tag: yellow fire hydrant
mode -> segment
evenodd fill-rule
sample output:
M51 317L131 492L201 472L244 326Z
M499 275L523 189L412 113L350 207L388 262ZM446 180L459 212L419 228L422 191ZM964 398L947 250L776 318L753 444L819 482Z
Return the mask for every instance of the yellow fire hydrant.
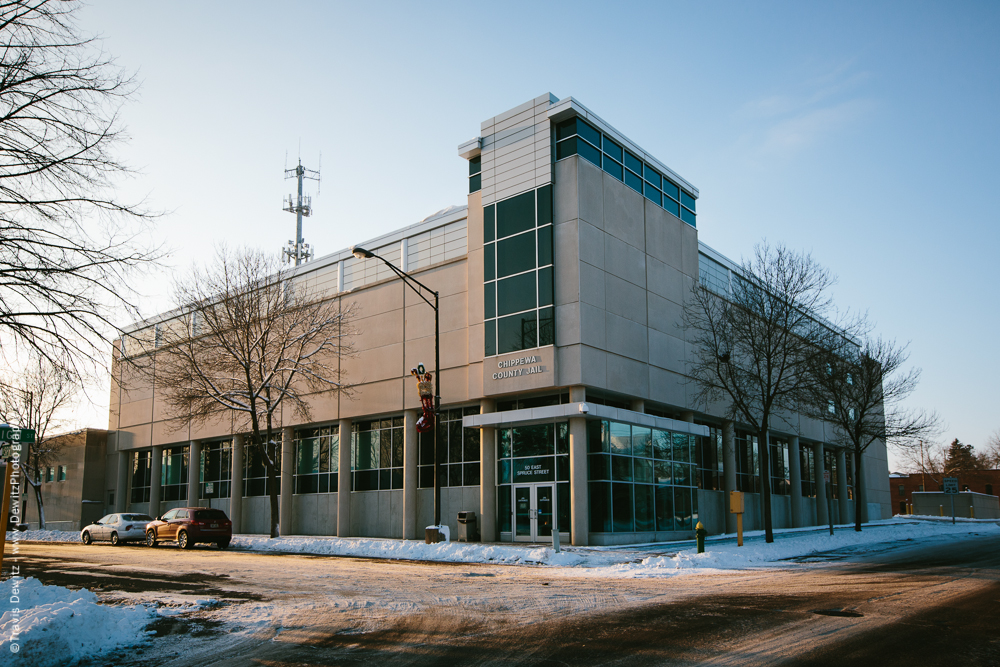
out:
M699 521L696 526L696 531L697 553L704 553L705 549L705 538L707 535L708 531L704 528L703 524Z

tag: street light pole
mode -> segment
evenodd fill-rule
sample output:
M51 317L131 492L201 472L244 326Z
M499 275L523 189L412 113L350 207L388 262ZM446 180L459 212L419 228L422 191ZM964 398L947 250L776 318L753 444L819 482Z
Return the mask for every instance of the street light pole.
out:
M439 320L439 292L432 290L409 274L382 257L359 246L353 246L350 251L357 259L367 259L372 258L380 260L401 278L405 284L409 287L434 310L435 318L435 331L434 410L433 449L434 463L433 467L434 485L434 526L441 526L441 505L440 460L438 448L441 405L440 378L440 343ZM423 290L433 295L433 303L424 295Z

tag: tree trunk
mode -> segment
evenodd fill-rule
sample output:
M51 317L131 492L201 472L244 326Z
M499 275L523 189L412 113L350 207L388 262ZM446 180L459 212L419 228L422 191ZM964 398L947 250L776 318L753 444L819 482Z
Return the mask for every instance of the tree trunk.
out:
M39 530L46 530L44 508L41 488L41 484L35 484L34 487L35 497L38 510L39 524Z
M769 435L769 429L763 427L758 434L758 447L760 462L761 496L762 517L766 543L774 542L771 511L770 468Z
M854 478L855 492L855 531L860 532L862 529L862 512L860 486L862 482L861 478L862 474L862 459L861 452L856 446L855 450L854 461L855 474Z
M279 508L278 493L279 495L277 468L276 447L269 435L266 447L269 451L266 459L266 463L268 479L268 492L270 504L270 537L275 538L279 537Z

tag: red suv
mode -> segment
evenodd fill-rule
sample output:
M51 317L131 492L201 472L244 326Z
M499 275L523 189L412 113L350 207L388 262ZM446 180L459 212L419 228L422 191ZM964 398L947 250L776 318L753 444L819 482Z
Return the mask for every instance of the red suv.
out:
M221 549L225 549L230 543L232 535L232 523L221 509L192 507L172 509L146 526L146 546L155 547L160 541L175 541L183 549L191 549L197 542L214 543Z

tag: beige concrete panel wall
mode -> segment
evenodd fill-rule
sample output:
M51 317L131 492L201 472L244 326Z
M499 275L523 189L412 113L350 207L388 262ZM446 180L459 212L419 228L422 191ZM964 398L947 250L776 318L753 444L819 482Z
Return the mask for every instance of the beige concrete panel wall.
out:
M666 334L677 337L683 337L684 333L683 326L683 306L650 292L646 292L648 308L648 323L651 328Z
M610 313L645 326L647 322L647 293L645 289L616 276L611 273L605 273L605 294L607 311Z
M360 352L393 344L398 342L402 339L403 331L403 309L398 309L379 313L370 313L366 316L354 320L353 327L357 333L350 341L356 351ZM397 283L397 288L403 289L403 285Z
M610 235L640 250L645 250L645 200L643 196L608 174L603 174L604 188L604 231Z
M607 233L590 223L580 219L578 223L579 249L579 260L599 269L605 269L606 263L605 253Z
M453 368L466 366L469 353L469 337L465 328L440 333L440 352L442 368ZM405 358L399 361L403 365L396 367L396 374L409 376L409 370L422 362L428 370L433 371L435 360L435 338L431 335L420 339L407 341L405 348Z
M604 228L605 215L604 202L604 174L602 170L586 160L574 157L569 159L577 162L578 186L578 217L600 229Z
M578 221L572 220L567 222L556 224L553 229L554 245L554 290L555 304L559 305L579 301L580 293Z
M606 275L604 271L584 262L579 262L580 280L580 301L591 305L603 310L606 308Z
M557 367L558 369L556 385L560 386L564 386L582 383L583 372L582 367L582 345L571 345L573 346L556 347Z
M354 308L354 318L360 319L402 308L403 304L403 287L398 279L384 283L366 287L343 297L344 308Z
M468 363L473 364L482 363L485 356L485 325L481 323L470 325L468 332Z
M682 271L696 281L699 277L698 242L697 230L686 223L681 222L680 233L681 251L683 262Z
M646 245L645 250L648 254L671 267L683 272L686 265L684 254L686 250L683 240L683 227L694 232L693 228L649 201L644 199L644 207L646 219L645 232ZM697 263L697 246L695 252L694 259Z
M580 346L581 383L590 386L602 387L607 385L608 380L608 360L609 354L603 350L587 346Z
M403 343L397 343L377 348L360 351L354 356L343 360L343 370L350 377L352 382L359 386L392 378L398 378L402 375L403 359Z
M677 406L688 406L686 391L686 378L675 372L651 366L648 371L649 377L649 398L663 404Z
M483 228L484 216L481 192L476 192L468 195L467 202L468 207L467 216L467 238L468 248L470 252L477 249L481 249L483 245Z
M339 418L339 409L340 397L338 392L334 391L326 391L305 395L303 399L307 406L310 412L310 421L314 422L334 420ZM301 417L296 414L283 415L283 422L287 420L289 424L297 424L301 421Z
M643 397L649 397L649 378L648 367L645 362L632 359L613 354L607 354L607 388L612 391L619 392L627 395Z
M649 340L649 361L650 365L682 374L687 371L686 346L682 340L674 336L663 333L651 328L648 330Z
M359 418L370 415L386 414L398 412L403 404L404 382L399 378L364 384L357 387L351 400L342 400L341 405L341 422L345 421L343 417Z
M648 362L648 330L645 325L623 317L607 312L605 318L605 323L608 343L607 351L645 363Z
M555 177L553 188L553 204L554 220L556 224L579 218L578 161L576 156L554 163Z
M646 255L647 261L646 267L647 275L646 288L652 293L676 304L683 305L690 293L690 283L686 284L684 278L689 278L678 269L671 266L651 255Z
M582 334L581 339L584 344L600 349L606 349L607 345L607 338L606 315L604 310L587 303L580 303L580 326Z
M153 392L152 384L142 370L136 369L133 365L147 368L152 362L152 358L147 356L133 359L120 368L120 379L122 391L121 402L126 403L152 398Z
M442 404L446 405L465 402L471 399L468 393L468 368L464 366L444 370L441 375L441 388Z
M556 345L559 347L582 343L582 338L580 312L581 303L577 302L573 302L562 305L557 305L555 309L556 327Z
M154 444L171 443L189 440L191 431L189 422L178 420L169 420L167 421L152 422L151 441Z
M241 416L237 416L228 411L219 411L216 417L204 423L192 425L189 437L195 439L207 439L228 436L234 432L234 427L238 430L245 428L249 429L249 422L247 418ZM234 418L238 420L234 425ZM155 444L164 444L157 441Z
M116 451L122 451L141 449L151 446L151 424L145 424L124 428L118 429L116 440Z
M646 255L644 251L617 238L608 232L605 236L605 270L609 273L627 281L643 289L646 289Z
M139 424L148 423L152 421L153 402L152 398L143 400L139 400L122 404L121 411L121 427L123 428Z

